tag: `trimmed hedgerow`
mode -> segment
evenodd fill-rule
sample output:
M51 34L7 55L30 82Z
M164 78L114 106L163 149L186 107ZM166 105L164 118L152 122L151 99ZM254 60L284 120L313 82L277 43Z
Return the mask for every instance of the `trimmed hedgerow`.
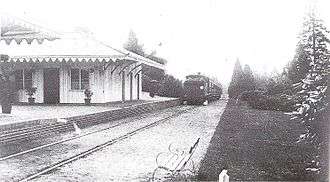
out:
M263 92L259 91L248 91L241 94L241 100L245 101L249 104L248 105L255 109L267 110L286 111L286 112L293 111L295 108L296 103L300 100L299 97L286 95L284 94L272 95L268 95Z

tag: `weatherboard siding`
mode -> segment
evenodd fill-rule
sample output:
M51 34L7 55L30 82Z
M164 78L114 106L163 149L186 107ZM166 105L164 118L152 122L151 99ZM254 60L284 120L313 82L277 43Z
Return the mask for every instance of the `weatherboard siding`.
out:
M35 69L35 70L32 74L32 87L36 87L37 88L36 92L33 97L35 98L35 102L38 103L43 103L43 69ZM28 96L26 93L25 89L21 89L17 91L17 101L20 102L28 102Z
M114 65L109 66L107 70L103 71L102 69L94 69L94 71L90 73L90 89L92 90L93 94L91 102L94 103L103 103L117 101L122 101L122 74L124 74L125 80L125 101L134 100L138 99L137 92L138 86L138 80L137 76L135 76L139 69L135 69L132 73L133 77L132 82L132 93L131 90L130 75L128 75L129 71L137 65L133 64L125 69L125 71L120 74L119 73L121 69L117 68L111 75L111 69L113 71ZM73 67L66 66L59 68L59 89L60 103L84 103L85 96L84 94L84 90L71 90L71 84L70 69ZM44 81L43 68L35 69L32 78L32 85L37 88L36 94L34 96L36 103L44 103ZM28 102L28 97L26 94L25 90L22 89L17 92L17 100L20 102ZM140 82L139 93L142 93L142 82L140 78Z

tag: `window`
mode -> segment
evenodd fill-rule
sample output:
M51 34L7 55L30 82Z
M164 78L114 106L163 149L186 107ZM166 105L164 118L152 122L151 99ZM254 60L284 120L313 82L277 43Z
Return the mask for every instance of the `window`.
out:
M24 73L24 88L32 88L32 71L23 70L25 71L23 71Z
M15 73L15 85L17 90L22 89L31 88L32 86L32 71L30 70L16 70Z
M78 69L71 69L71 89L75 90L79 90L80 88L79 83L80 77L79 79L79 74L80 70Z
M22 89L23 89L23 70L18 70L16 71L15 72L15 86L17 90Z
M76 69L71 69L71 89L74 90L81 90L85 89L89 87L89 74L88 70Z
M89 72L86 70L81 70L81 89L85 89L89 87Z

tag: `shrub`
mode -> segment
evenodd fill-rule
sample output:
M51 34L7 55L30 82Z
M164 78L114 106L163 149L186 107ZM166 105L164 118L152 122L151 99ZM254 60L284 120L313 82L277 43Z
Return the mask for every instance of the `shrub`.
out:
M244 101L251 101L261 97L266 94L265 93L265 92L258 90L255 90L251 91L247 91L243 92L240 96L240 99Z
M89 89L85 89L84 93L86 98L89 99L90 99L93 94L93 92Z
M299 102L299 97L286 95L284 94L272 95L268 95L263 92L259 91L248 91L241 94L241 100L246 101L249 105L250 106L255 109L270 110L283 111L287 112L292 111L295 109L295 104Z
M167 73L164 78L160 84L158 94L161 96L168 97L172 97L179 98L182 96L183 92L183 86L182 81L176 78L171 75L167 75Z
M28 87L30 88L26 88L25 90L26 94L30 97L28 98L32 98L32 96L36 93L37 89L36 87Z

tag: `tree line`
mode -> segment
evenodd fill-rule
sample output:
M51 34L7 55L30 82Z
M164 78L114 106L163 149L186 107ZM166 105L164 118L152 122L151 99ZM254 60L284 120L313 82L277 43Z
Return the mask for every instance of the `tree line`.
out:
M183 92L183 85L181 80L172 76L174 75L165 74L164 70L163 70L146 65L142 65L142 91L149 92L151 96L157 95L167 97L180 97ZM124 45L125 49L137 54L143 56L161 64L166 64L167 60L156 55L156 51L155 50L148 54L146 52L143 47L143 44L140 44L138 39L136 35L133 31L130 31L128 40Z
M314 148L313 152L309 157L309 162L306 166L306 170L316 175L326 172L325 166L328 166L329 155L327 153L329 144L324 143L329 141L327 128L329 128L329 91L328 86L329 82L330 62L330 51L328 47L330 43L328 36L330 33L324 25L322 20L316 16L315 9L306 15L303 23L303 27L299 37L294 56L281 73L274 74L271 76L260 75L255 73L252 75L247 65L242 69L239 61L236 62L231 82L228 89L229 97L238 101L246 102L252 107L258 109L278 110L289 112L292 120L299 121L306 131L301 133L297 142L310 145ZM322 159L325 154L328 157Z

